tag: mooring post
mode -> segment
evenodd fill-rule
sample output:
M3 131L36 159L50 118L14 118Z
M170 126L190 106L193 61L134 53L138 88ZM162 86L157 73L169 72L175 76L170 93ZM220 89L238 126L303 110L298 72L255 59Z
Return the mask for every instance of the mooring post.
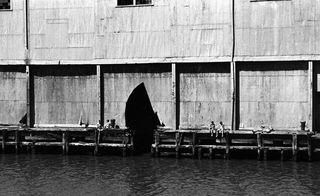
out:
M20 141L19 136L20 138L19 130L15 130L15 152L18 153L19 153Z
M307 135L307 139L308 151L308 160L311 161L312 161L312 152L313 154L312 139L311 134L308 133Z
M226 146L225 159L230 159L230 154L229 156L230 150L230 143L231 145L230 133L228 132L225 133Z
M5 146L7 134L7 130L5 129L3 129L2 132L2 153L5 153Z
M257 152L257 159L260 160L261 160L261 156L262 144L262 140L261 133L257 133L257 143L258 147Z
M298 151L297 146L297 140L298 138L296 133L293 133L292 136L292 150L293 160L296 161L297 161L297 149Z

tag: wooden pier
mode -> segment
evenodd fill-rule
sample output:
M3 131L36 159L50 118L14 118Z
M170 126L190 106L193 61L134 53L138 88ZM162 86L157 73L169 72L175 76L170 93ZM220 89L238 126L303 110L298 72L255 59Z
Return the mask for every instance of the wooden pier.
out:
M123 157L129 153L127 152L134 153L134 131L127 129L102 129L97 128L53 127L34 128L12 127L0 127L1 151L2 153L6 153L8 148L13 149L17 153L24 151L33 153L36 147L61 147L61 153L68 154L70 148L87 147L92 150L94 155L98 155L100 149L108 150L112 148L121 149Z
M162 128L158 128L154 134L154 142L151 149L153 156L159 156L163 153L169 154L167 153L175 154L176 158L179 158L182 154L201 159L205 156L212 159L219 155L228 160L233 155L239 155L243 151L255 151L257 155L257 160L267 160L269 155L276 153L280 154L281 160L289 159L293 160L297 160L299 154L304 154L307 160L311 161L314 153L320 151L320 146L316 146L318 138L313 132L296 130L296 131L277 130L269 131L235 130L226 130L223 136L218 138L208 130L200 129L189 129L173 130Z

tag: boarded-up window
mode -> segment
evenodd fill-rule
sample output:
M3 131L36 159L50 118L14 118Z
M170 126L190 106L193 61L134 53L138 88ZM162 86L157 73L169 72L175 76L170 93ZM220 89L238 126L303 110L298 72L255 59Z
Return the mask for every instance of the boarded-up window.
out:
M145 5L152 4L152 0L118 0L118 6L129 5Z
M0 10L10 10L11 9L11 5L10 0L0 0Z

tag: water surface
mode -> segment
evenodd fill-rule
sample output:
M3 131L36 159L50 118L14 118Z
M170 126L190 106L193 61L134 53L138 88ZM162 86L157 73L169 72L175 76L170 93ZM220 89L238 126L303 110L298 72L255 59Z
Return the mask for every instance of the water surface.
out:
M1 154L0 159L0 195L320 195L320 162L281 162L277 160L267 162L252 160L224 160L220 159L214 160L198 160L186 158L177 160L173 158L153 158L147 155L123 158L118 156L102 156L98 157L83 155L76 155L64 156L60 155L26 154Z

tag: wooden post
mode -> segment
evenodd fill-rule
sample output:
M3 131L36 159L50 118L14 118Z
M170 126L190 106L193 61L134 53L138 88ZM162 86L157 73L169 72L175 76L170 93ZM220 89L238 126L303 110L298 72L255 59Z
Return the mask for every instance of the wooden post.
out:
M181 134L178 132L176 132L175 135L175 143L176 147L175 148L176 154L176 158L179 158L180 154L179 155L180 151L179 153L180 140Z
M196 143L197 145L196 140L196 134L194 131L192 134L192 157L195 158L196 158Z
M100 137L99 136L99 131L100 133L99 129L95 129L95 145L94 154L95 156L98 155L99 151L99 141ZM124 150L123 151L124 153Z
M202 159L202 148L200 147L198 147L198 159Z
M258 153L257 158L259 160L261 160L261 154L262 144L262 140L261 133L257 133L257 146L258 144L257 155Z
M308 83L309 87L308 89L309 105L309 124L308 126L310 131L312 132L313 130L313 90L313 61L309 61L308 64Z
M293 160L296 161L297 161L297 149L298 151L297 146L297 140L298 138L296 133L293 133L292 136L292 150Z
M312 161L312 152L313 154L312 139L311 134L307 134L307 138L308 152L308 160L311 161Z
M155 155L156 157L160 156L159 146L160 142L160 134L156 129L155 134Z
M267 155L268 153L268 148L263 148L264 161L267 161L268 157Z
M281 149L281 161L284 161L284 151L285 150Z
M225 158L228 159L230 159L229 152L230 154L230 150L231 140L229 132L227 132L225 133L226 147Z
M211 146L209 149L209 158L212 159L213 159L213 148Z
M176 130L178 127L178 119L177 106L177 75L176 64L174 63L173 62L171 66L172 68L172 79L171 83L172 85L171 89L172 99L172 107L173 109L172 114L173 126L173 130Z
M62 147L63 151L63 154L67 155L69 152L69 133L70 132L66 131L62 134L62 143L63 143Z
M7 131L8 130L4 129L2 131L2 153L5 153L5 149L6 150L5 148L6 144L5 146L6 142L7 136Z
M19 139L20 135L18 130L15 130L15 152L18 153L19 153L20 141L20 137Z

